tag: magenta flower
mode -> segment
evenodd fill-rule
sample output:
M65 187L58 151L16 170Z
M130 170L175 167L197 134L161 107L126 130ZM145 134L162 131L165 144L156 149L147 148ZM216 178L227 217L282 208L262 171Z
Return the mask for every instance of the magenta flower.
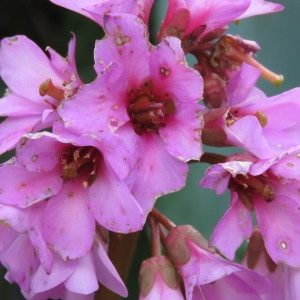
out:
M122 180L122 176L128 171L121 142L116 136L103 134L102 140L86 139L83 144L78 143L70 144L70 140L66 140L53 134L45 132L44 133L30 134L24 138L18 147L16 157L0 167L0 175L2 179L0 185L0 202L22 208L28 207L43 200L47 200L43 220L43 234L48 246L60 255L64 260L73 259L86 255L92 247L95 231L96 221L109 230L125 233L140 230L143 226L145 221L140 207Z
M300 267L299 245L300 221L298 210L299 202L298 192L300 187L299 160L298 156L300 151L298 146L280 155L268 160L261 161L254 158L250 162L248 155L246 158L247 161L243 161L243 155L239 154L239 160L230 161L234 156L227 162L214 165L208 169L205 176L201 181L199 186L215 189L218 195L229 188L231 192L231 198L230 207L219 222L215 228L211 240L211 244L218 248L224 255L231 259L234 259L236 249L240 246L244 238L249 238L253 230L251 211L255 213L259 230L261 231L267 252L275 263L284 263L294 267ZM230 236L226 235L229 229L231 233Z
M259 71L250 65L244 64L240 70L232 79L228 85L227 91L228 95L228 102L225 106L218 109L213 109L204 115L203 142L210 145L235 145L263 159L269 158L273 156L289 149L289 148L300 144L299 133L300 127L299 117L300 111L300 107L298 99L300 95L300 89L296 88L275 96L268 97L260 90L254 86L259 75Z
M179 37L181 39L188 41L194 42L209 33L225 27L232 21L256 15L270 13L279 11L284 8L282 5L262 0L249 0L227 1L222 1L214 0L210 1L206 0L202 1L193 0L189 1L185 0L170 0L169 2L167 14L163 22L158 36L160 40L170 35Z
M101 26L103 26L103 17L108 14L121 13L125 13L132 14L137 16L143 20L145 24L148 24L150 13L154 0L89 0L85 1L75 0L49 0L58 5L76 12L85 16L89 18L97 23Z
M1 41L0 56L0 73L1 77L8 87L6 94L0 101L0 115L8 117L0 124L0 154L13 148L23 134L51 127L54 121L57 117L56 108L60 101L73 95L82 83L77 73L75 65L75 37L69 42L69 51L67 60L50 48L48 50L51 60L46 55L35 43L24 36L14 36L16 37L6 38Z
M162 24L158 37L159 40L168 36L175 36L181 39L184 51L193 55L198 60L194 67L202 76L204 80L204 100L208 107L218 108L227 102L227 86L228 82L241 66L244 61L261 70L261 76L277 85L283 81L283 76L272 72L257 62L252 56L261 48L256 42L245 40L238 36L224 35L229 23L237 19L255 15L268 13L282 10L283 6L269 2L258 0L220 1L199 1L173 0L169 2L167 14Z
M256 273L247 269L240 265L226 260L219 256L213 248L208 247L208 244L204 237L191 226L187 225L183 225L174 228L169 233L166 239L165 245L172 259L175 263L184 282L186 296L186 300L215 299L261 299L260 294L267 292L269 287L267 282L263 277Z
M26 299L45 299L49 298L76 299L81 296L81 299L92 299L94 291L98 290L98 281L115 292L125 297L127 296L127 290L108 257L106 253L107 247L101 234L95 234L93 246L87 254L77 259L65 261L50 249L46 244L43 238L42 225L46 203L42 202L25 209L20 209L9 206L0 205L1 234L0 241L1 248L0 255L0 261L8 270L5 277L8 281L17 283Z
M179 300L185 300L181 292L177 272L171 260L166 256L155 256L143 261L141 266L139 278L140 288L140 300L162 300L166 299Z
M148 43L146 28L138 17L125 15L106 15L105 20L106 38L96 43L95 54L95 67L99 76L93 83L83 86L78 93L68 101L64 101L58 109L67 129L74 132L78 135L97 135L102 131L110 131L120 136L127 146L130 153L127 160L131 162L131 169L125 181L145 213L152 209L155 200L158 196L178 190L184 186L188 168L186 162L192 159L199 159L202 153L200 140L201 122L199 118L199 111L203 108L197 103L201 97L202 85L202 80L198 73L187 66L178 38L171 38L154 47ZM84 113L79 109L84 107Z

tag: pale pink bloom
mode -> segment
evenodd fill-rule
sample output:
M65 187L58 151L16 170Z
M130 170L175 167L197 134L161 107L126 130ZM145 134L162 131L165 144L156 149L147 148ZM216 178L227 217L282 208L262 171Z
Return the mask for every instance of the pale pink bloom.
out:
M156 256L143 261L141 266L139 278L140 292L139 300L146 300L185 300L181 292L180 287L177 271L174 266L171 260L166 256Z
M251 212L255 213L259 230L261 231L267 252L275 263L284 263L294 267L300 267L300 246L299 242L300 230L299 202L300 174L299 170L300 162L299 158L300 148L298 146L268 160L261 161L253 157L252 162L249 158L249 155L243 159L243 154L230 157L227 162L217 164L210 167L201 181L199 185L216 190L217 195L223 192L229 187L231 194L230 207L219 222L215 228L211 240L211 244L217 248L227 257L231 259L235 258L235 252L245 238L249 238L253 230L253 224Z
M4 97L0 99L0 115L8 117L0 124L0 154L13 148L23 134L51 127L54 121L57 117L56 108L60 101L73 95L82 83L77 73L75 65L75 37L72 38L69 44L69 50L67 59L62 57L50 48L47 49L50 56L50 60L47 56L36 44L24 36L15 36L10 38L6 38L1 41L0 56L0 75L2 79L6 84L8 88Z
M78 93L68 101L62 101L59 112L67 129L74 132L78 135L97 135L102 131L110 131L120 136L130 151L128 159L131 163L131 169L125 181L146 214L151 210L156 198L164 194L178 190L184 186L188 170L187 161L194 159L199 159L202 153L200 137L201 123L199 112L203 107L197 103L201 99L202 85L202 79L198 73L187 66L183 53L180 47L180 41L175 38L171 38L154 47L148 41L146 28L139 18L128 14L118 15L106 15L105 24L106 37L102 40L97 42L95 50L95 67L99 76L95 81L82 87Z
M262 299L261 294L267 292L269 288L268 282L261 276L257 273L250 270L238 264L225 260L212 248L208 247L208 243L200 233L195 230L192 226L186 225L182 225L174 228L170 231L165 241L165 245L170 256L176 265L184 282L186 297L187 300L200 300L211 299L222 300L226 299L230 300L245 299L251 300L256 299Z
M87 0L83 1L77 0L49 0L58 5L76 12L83 15L99 24L101 26L103 26L103 17L108 14L117 13L125 13L132 14L137 16L143 20L145 24L148 24L150 13L154 0Z

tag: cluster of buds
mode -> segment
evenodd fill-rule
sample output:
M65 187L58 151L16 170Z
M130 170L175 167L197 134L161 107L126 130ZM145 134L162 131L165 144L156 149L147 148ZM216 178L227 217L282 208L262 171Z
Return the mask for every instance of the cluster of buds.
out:
M297 299L300 295L297 281L300 265L300 212L300 127L299 87L269 98L255 85L260 76L279 86L284 77L269 70L253 58L260 48L257 43L226 33L230 22L262 14L277 12L283 9L282 5L262 0L221 1L217 0L168 0L168 7L154 44L149 41L149 20L154 0L50 0L54 3L90 18L103 28L105 36L94 43L94 68L97 75L93 82L83 83L77 71L75 56L76 40L73 34L66 58L49 47L45 53L31 40L22 35L2 39L0 47L0 76L8 87L0 102L0 116L5 118L0 125L0 154L11 154L8 160L0 165L0 262L7 269L6 280L17 283L26 299L114 299L110 291L122 297L129 296L125 282L139 232L149 223L152 243L152 256L142 262L139 279L141 300L262 299ZM177 226L154 208L157 197L181 190L185 185L190 163L211 163L198 187L214 189L218 195L229 189L231 197L230 206L216 226L209 241L190 225ZM217 147L238 147L244 152L228 156L203 151L202 144ZM237 251L244 242L248 248L241 263L235 262ZM185 55L193 55L196 61L194 66L188 66Z

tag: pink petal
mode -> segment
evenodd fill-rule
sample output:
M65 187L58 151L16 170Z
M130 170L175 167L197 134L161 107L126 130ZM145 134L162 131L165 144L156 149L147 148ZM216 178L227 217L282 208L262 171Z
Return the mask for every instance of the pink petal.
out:
M300 235L299 200L298 202L299 195L298 194L299 188L293 184L285 185L286 194L279 193L272 202L268 203L261 199L254 201L255 208L259 229L260 229L264 239L266 248L273 261L277 263L282 262L294 267L300 267L300 257L299 255L300 239L296 238ZM293 198L297 199L297 203Z
M62 152L69 146L66 140L64 144L59 141L57 136L51 133L45 132L41 132L43 133L29 134L23 137L17 148L17 161L21 164L28 170L32 172L47 172L52 170L60 166ZM58 171L58 176L60 175Z
M87 206L88 194L88 190L83 187L81 178L78 179L70 180L64 184L60 193L52 197L49 200L45 209L43 220L43 229L44 237L48 245L55 251L59 253L64 260L75 259L85 255L90 251L93 241L95 230L95 221L93 216Z
M11 93L10 93L1 98L0 101L0 114L3 116L9 116L28 117L36 115L40 116L44 109L49 108L49 105L45 102L35 102L18 95Z
M249 7L251 0L236 0L238 1L225 0L221 1L217 0L212 0L210 1L189 1L189 9L191 13L191 18L190 25L186 31L186 32L190 33L194 30L200 25L206 25L205 33L209 32L213 30L224 26L236 19Z
M182 57L182 50L175 44L180 43L180 40L176 38L171 38L167 40L163 40L157 47L152 50L150 58L150 73L155 84L154 87L154 94L161 94L162 92L169 95L176 105L177 102L188 102L197 103L202 98L203 84L203 78L193 69L189 68L186 62Z
M239 104L239 103L244 101L248 97L256 83L259 77L261 72L256 68L252 66L245 63L244 62L242 66L238 71L230 80L227 87L228 99L228 104L231 106Z
M202 153L202 148L200 136L201 134L201 122L199 112L202 108L200 105L192 103L189 104L185 103L177 103L176 111L168 120L166 126L159 129L159 133L164 142L166 147L168 151L172 156L176 157L181 160L186 161L193 159L199 160ZM187 123L187 119L189 120Z
M50 61L45 54L36 44L24 36L15 36L10 38L6 38L1 41L0 62L1 67L0 72L2 79L13 92L26 98L28 98L32 101L41 103L44 101L42 96L39 95L39 88L41 84L50 78L55 85L61 85L62 81L61 77L56 73Z
M271 157L273 154L264 136L263 130L258 120L255 116L246 116L236 121L236 122L229 126L227 130L228 140L236 146L240 147L262 159Z
M86 85L79 89L75 96L62 102L58 109L58 113L62 118L67 129L80 134L90 134L94 135L102 131L115 130L125 122L130 120L123 102L126 92L126 87L123 86L124 80L120 77L120 73L113 64L111 67L105 70L105 72L90 84ZM110 89L111 84L117 84L116 88ZM82 110L84 107L84 114L82 114Z
M75 270L78 263L78 260L63 261L59 256L55 255L54 258L51 273L47 274L41 265L38 268L32 279L31 286L33 293L39 293L44 292L56 287L67 279Z
M2 254L2 253L6 251L8 248L18 236L17 232L11 228L5 225L1 225L0 228L0 258Z
M42 116L37 115L37 116L14 117L9 117L0 123L0 154L12 149L19 141L22 135L27 133L31 131L34 127L40 120Z
M133 152L135 154L131 173L126 180L126 184L128 185L131 192L135 197L141 206L144 212L147 213L152 209L156 199L160 196L169 193L174 192L180 189L185 185L186 177L188 170L187 164L170 155L167 151L162 141L158 135L150 133L146 133L141 136L135 135L133 139L133 145L135 145Z
M122 280L118 274L117 271L112 263L104 249L103 243L99 240L98 239L99 243L98 246L94 245L95 261L97 276L99 282L109 289L113 291L123 297L127 297L128 293L127 289Z
M41 202L34 205L27 209L28 213L27 229L30 240L32 244L35 249L40 262L43 267L48 275L50 272L52 267L53 255L51 251L48 247L46 243L42 234L42 230L43 214L45 208L46 202Z
M235 260L235 253L239 246L241 245L245 238L249 238L253 230L251 214L238 198L237 194L234 192L232 192L232 197L230 207L227 211L223 216L214 229L213 233L210 240L210 244L215 247L224 255L231 260ZM230 235L226 234L230 231Z
M62 180L57 169L52 170L44 174L37 172L30 172L16 163L15 159L12 159L6 163L1 165L0 170L0 175L1 179L0 186L0 202L5 204L12 205L22 208L27 207L35 203L46 199L57 193L61 188L62 184Z
M82 294L86 295L97 291L99 287L96 275L95 265L94 260L91 254L89 254L79 259L76 269L68 279L64 283L65 287L70 291L75 293Z
M120 179L108 164L103 161L98 168L98 174L96 179L93 184L89 188L89 207L97 220L102 226L112 231L126 233L141 230L145 222L145 218L140 206L127 187Z
M251 3L247 10L241 15L240 14L239 19L247 18L250 17L262 14L273 13L278 12L284 9L284 6L280 4L274 3L268 1L260 0L251 0Z
M137 16L126 14L121 15L105 15L105 30L107 37L104 39L96 43L95 54L95 67L97 74L100 74L102 70L113 62L126 73L127 80L129 88L136 88L148 78L149 74L149 58L151 46L147 39L147 30L143 22ZM132 72L132 68L134 68L134 72Z
M20 234L7 250L1 255L1 263L9 270L6 275L6 279L11 282L16 282L22 289L27 290L30 288L32 277L39 264L35 251L30 242L27 234Z

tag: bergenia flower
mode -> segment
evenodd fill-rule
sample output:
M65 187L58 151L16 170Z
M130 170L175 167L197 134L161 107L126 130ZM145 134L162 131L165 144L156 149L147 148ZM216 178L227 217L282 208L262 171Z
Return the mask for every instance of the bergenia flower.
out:
M300 95L300 89L296 88L268 98L262 91L255 87L260 72L255 68L245 63L228 84L227 91L228 103L222 107L217 109L212 109L204 115L204 125L202 137L204 143L211 145L235 145L251 153L260 158L265 159L285 151L292 147L300 144L299 133L300 127L299 117L300 111L300 107L298 99Z
M184 52L193 54L197 60L194 68L200 72L204 79L204 100L209 107L219 107L222 103L227 101L226 89L227 83L244 62L252 65L261 70L261 76L277 85L283 81L283 76L275 73L269 70L254 59L253 56L260 48L256 42L242 39L241 37L224 34L228 27L228 23L237 19L253 15L268 13L282 10L283 6L269 2L258 0L220 1L215 0L211 1L197 1L175 0L169 2L168 12L162 24L158 37L159 40L168 36L175 36L181 39Z
M97 135L102 131L109 131L119 135L127 146L130 152L128 159L131 163L131 170L125 181L133 194L146 213L152 209L155 199L159 196L179 189L184 186L188 167L186 162L192 159L199 159L202 153L200 140L201 122L198 112L203 108L198 103L201 97L202 87L202 79L198 73L188 67L178 39L171 38L154 47L148 41L146 28L139 18L132 15L106 15L105 20L106 37L102 40L97 42L95 52L95 67L99 76L93 83L83 86L75 96L61 104L59 111L67 129L74 132L78 135ZM84 112L79 109L84 107Z
M233 21L255 15L270 13L279 11L284 8L282 5L262 0L245 0L231 1L205 0L201 1L193 0L170 0L168 3L168 8L166 16L164 19L158 36L160 40L170 35L178 37L183 40L194 42L201 38L207 34L221 28L223 28Z
M216 253L215 249L208 247L208 243L202 235L191 226L186 225L176 227L171 230L166 238L165 245L170 256L176 265L184 282L186 296L186 300L222 299L261 299L260 294L267 292L269 288L268 283L262 276L238 264L226 260Z
M139 300L162 300L166 299L179 300L184 300L183 296L180 289L179 280L177 272L171 260L166 256L155 256L143 261L141 267L139 276L140 294Z
M0 175L2 179L0 185L0 202L22 208L28 207L43 200L47 202L43 219L44 237L48 245L65 259L75 259L86 254L92 246L96 227L96 221L104 227L110 230L125 233L140 230L144 224L144 217L141 209L137 202L124 183L122 177L128 170L121 142L115 135L102 134L102 141L93 139L71 144L70 140L62 138L51 133L45 133L30 134L23 138L17 149L17 156L0 167Z
M0 75L2 79L6 84L8 88L6 94L0 100L0 116L8 117L0 124L0 154L15 147L21 136L26 133L32 132L51 127L54 120L58 117L56 113L56 108L61 100L69 97L73 95L82 83L77 73L75 65L75 37L69 42L69 50L67 59L62 57L49 47L50 60L47 56L36 44L24 36L15 36L10 38L6 38L1 41L0 56Z
M89 0L85 1L75 0L49 0L58 5L76 12L85 16L90 19L94 21L101 26L103 26L103 18L106 14L123 13L127 13L132 14L137 16L143 20L145 24L148 24L150 13L154 0Z
M210 167L207 171L205 177L200 181L200 186L210 188L216 190L217 194L224 192L228 187L231 193L231 198L230 207L219 222L215 228L211 240L211 244L217 248L226 256L233 260L235 256L235 252L242 242L244 238L249 238L253 230L251 211L254 212L257 220L257 225L262 234L267 252L275 263L284 263L294 267L300 267L299 251L300 217L298 212L299 202L299 196L298 196L300 184L299 163L299 154L300 150L298 146L271 159L262 161L255 158L249 161L249 155L240 154L236 156L229 157L227 162L217 164ZM229 229L231 233L230 236L226 235Z

